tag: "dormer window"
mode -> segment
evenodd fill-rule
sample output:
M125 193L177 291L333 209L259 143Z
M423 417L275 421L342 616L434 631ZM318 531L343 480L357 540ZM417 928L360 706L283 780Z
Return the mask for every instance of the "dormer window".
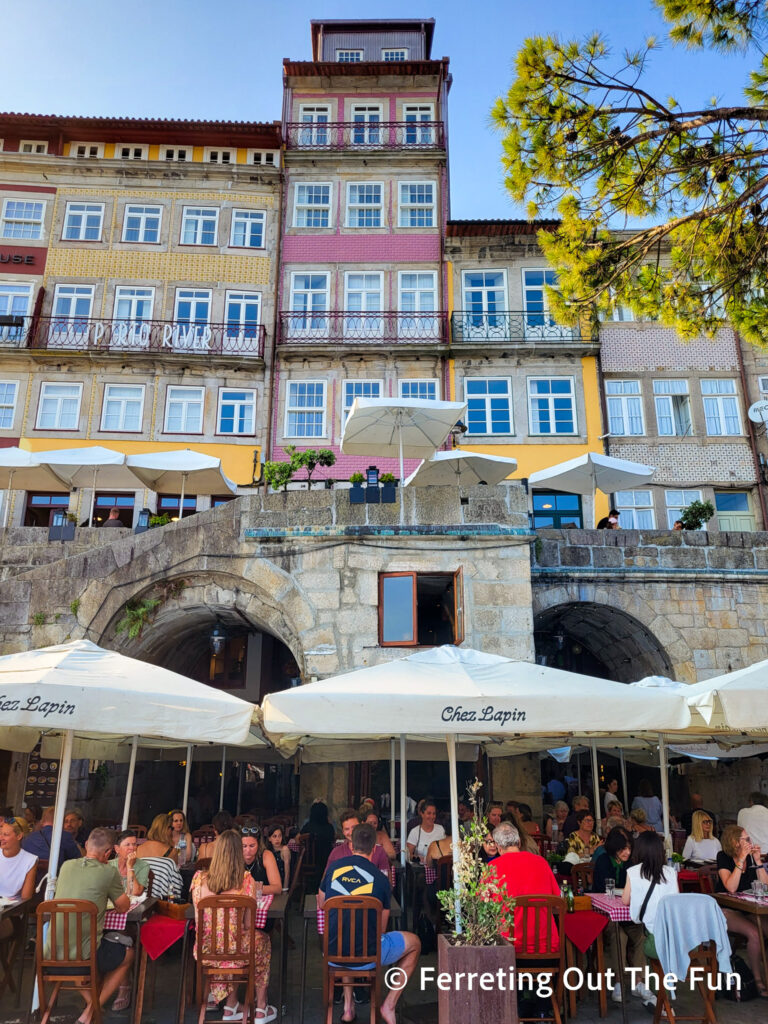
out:
M408 60L408 52L407 48L391 48L382 50L382 62L403 62Z
M83 144L77 143L70 143L70 155L74 156L78 159L97 159L103 157L103 146L100 144L95 144L87 143Z
M363 58L363 49L340 49L336 51L336 61L342 63L355 63L362 62Z
M26 154L47 154L48 150L48 143L45 141L39 141L21 140L19 144L19 152Z
M223 164L227 165L236 163L236 149L207 148L205 151L205 161L216 164Z
M184 147L181 148L175 147L161 149L161 158L167 161L176 162L185 162L191 159L191 150Z
M144 145L118 145L115 146L115 157L119 159L128 160L138 160L147 159L148 155L148 147Z

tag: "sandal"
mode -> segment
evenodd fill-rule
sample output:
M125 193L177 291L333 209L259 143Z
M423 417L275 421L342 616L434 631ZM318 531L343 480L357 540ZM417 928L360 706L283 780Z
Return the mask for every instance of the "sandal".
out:
M242 1021L243 1017L243 1011L241 1005L237 1003L232 1007L226 1005L223 1009L223 1013L222 1020L230 1022Z
M113 1003L111 1008L113 1012L120 1012L129 1008L131 1001L131 985L123 985L119 987L117 995Z
M267 1004L266 1008L255 1008L254 1013L254 1024L268 1024L277 1018L277 1011L275 1007Z

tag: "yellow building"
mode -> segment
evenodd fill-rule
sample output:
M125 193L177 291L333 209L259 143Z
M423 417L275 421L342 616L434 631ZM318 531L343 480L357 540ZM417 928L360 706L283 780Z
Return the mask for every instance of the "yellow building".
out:
M556 273L548 267L536 242L536 232L544 225L512 220L469 221L448 220L445 247L451 329L449 368L450 398L468 403L467 428L459 443L463 449L516 458L518 467L513 477L526 479L535 471L545 469L588 452L604 453L604 424L599 383L598 342L586 331L557 324L548 313L546 287L555 284ZM555 492L535 491L530 495L534 526L586 525L591 523L591 497L580 498ZM597 518L607 513L607 499L598 493Z
M280 130L277 124L78 118L1 114L0 119L0 355L0 445L17 444L33 451L98 444L130 454L189 447L221 458L225 475L242 486L257 478L271 418L271 354L280 206ZM15 495L10 523L47 526L50 509L66 504L82 518L91 494L85 490L76 495ZM129 526L142 505L179 515L179 496L137 493L97 495L98 518L112 501L121 507L121 519ZM209 506L218 496L185 497L184 515Z

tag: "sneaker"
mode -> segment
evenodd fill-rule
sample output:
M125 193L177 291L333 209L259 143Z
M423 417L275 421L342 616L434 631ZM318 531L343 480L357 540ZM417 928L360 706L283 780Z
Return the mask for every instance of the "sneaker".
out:
M622 1003L622 992L621 985L622 984L618 983L614 985L611 995L612 1002L618 1003Z
M650 1002L654 1007L656 1003L656 998L655 994L651 992L649 988L640 982L632 991L632 995L642 1000L645 1006Z

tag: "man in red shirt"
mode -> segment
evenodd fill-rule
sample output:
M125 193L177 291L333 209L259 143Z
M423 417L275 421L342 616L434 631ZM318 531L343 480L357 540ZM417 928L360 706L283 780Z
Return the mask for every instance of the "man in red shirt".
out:
M520 836L517 828L510 823L503 822L493 830L493 837L500 855L488 865L507 891L511 900L525 895L561 895L552 871L544 857L520 850ZM531 938L527 949L522 947L523 923L523 909L514 907L514 945L518 954L548 952L545 944L547 935L545 911L540 910L540 949L533 948ZM559 940L553 924L553 951L557 949ZM534 922L529 921L528 935L533 936L535 931ZM509 928L503 928L501 933L504 938L509 938ZM505 902L505 915L509 916L510 908Z

